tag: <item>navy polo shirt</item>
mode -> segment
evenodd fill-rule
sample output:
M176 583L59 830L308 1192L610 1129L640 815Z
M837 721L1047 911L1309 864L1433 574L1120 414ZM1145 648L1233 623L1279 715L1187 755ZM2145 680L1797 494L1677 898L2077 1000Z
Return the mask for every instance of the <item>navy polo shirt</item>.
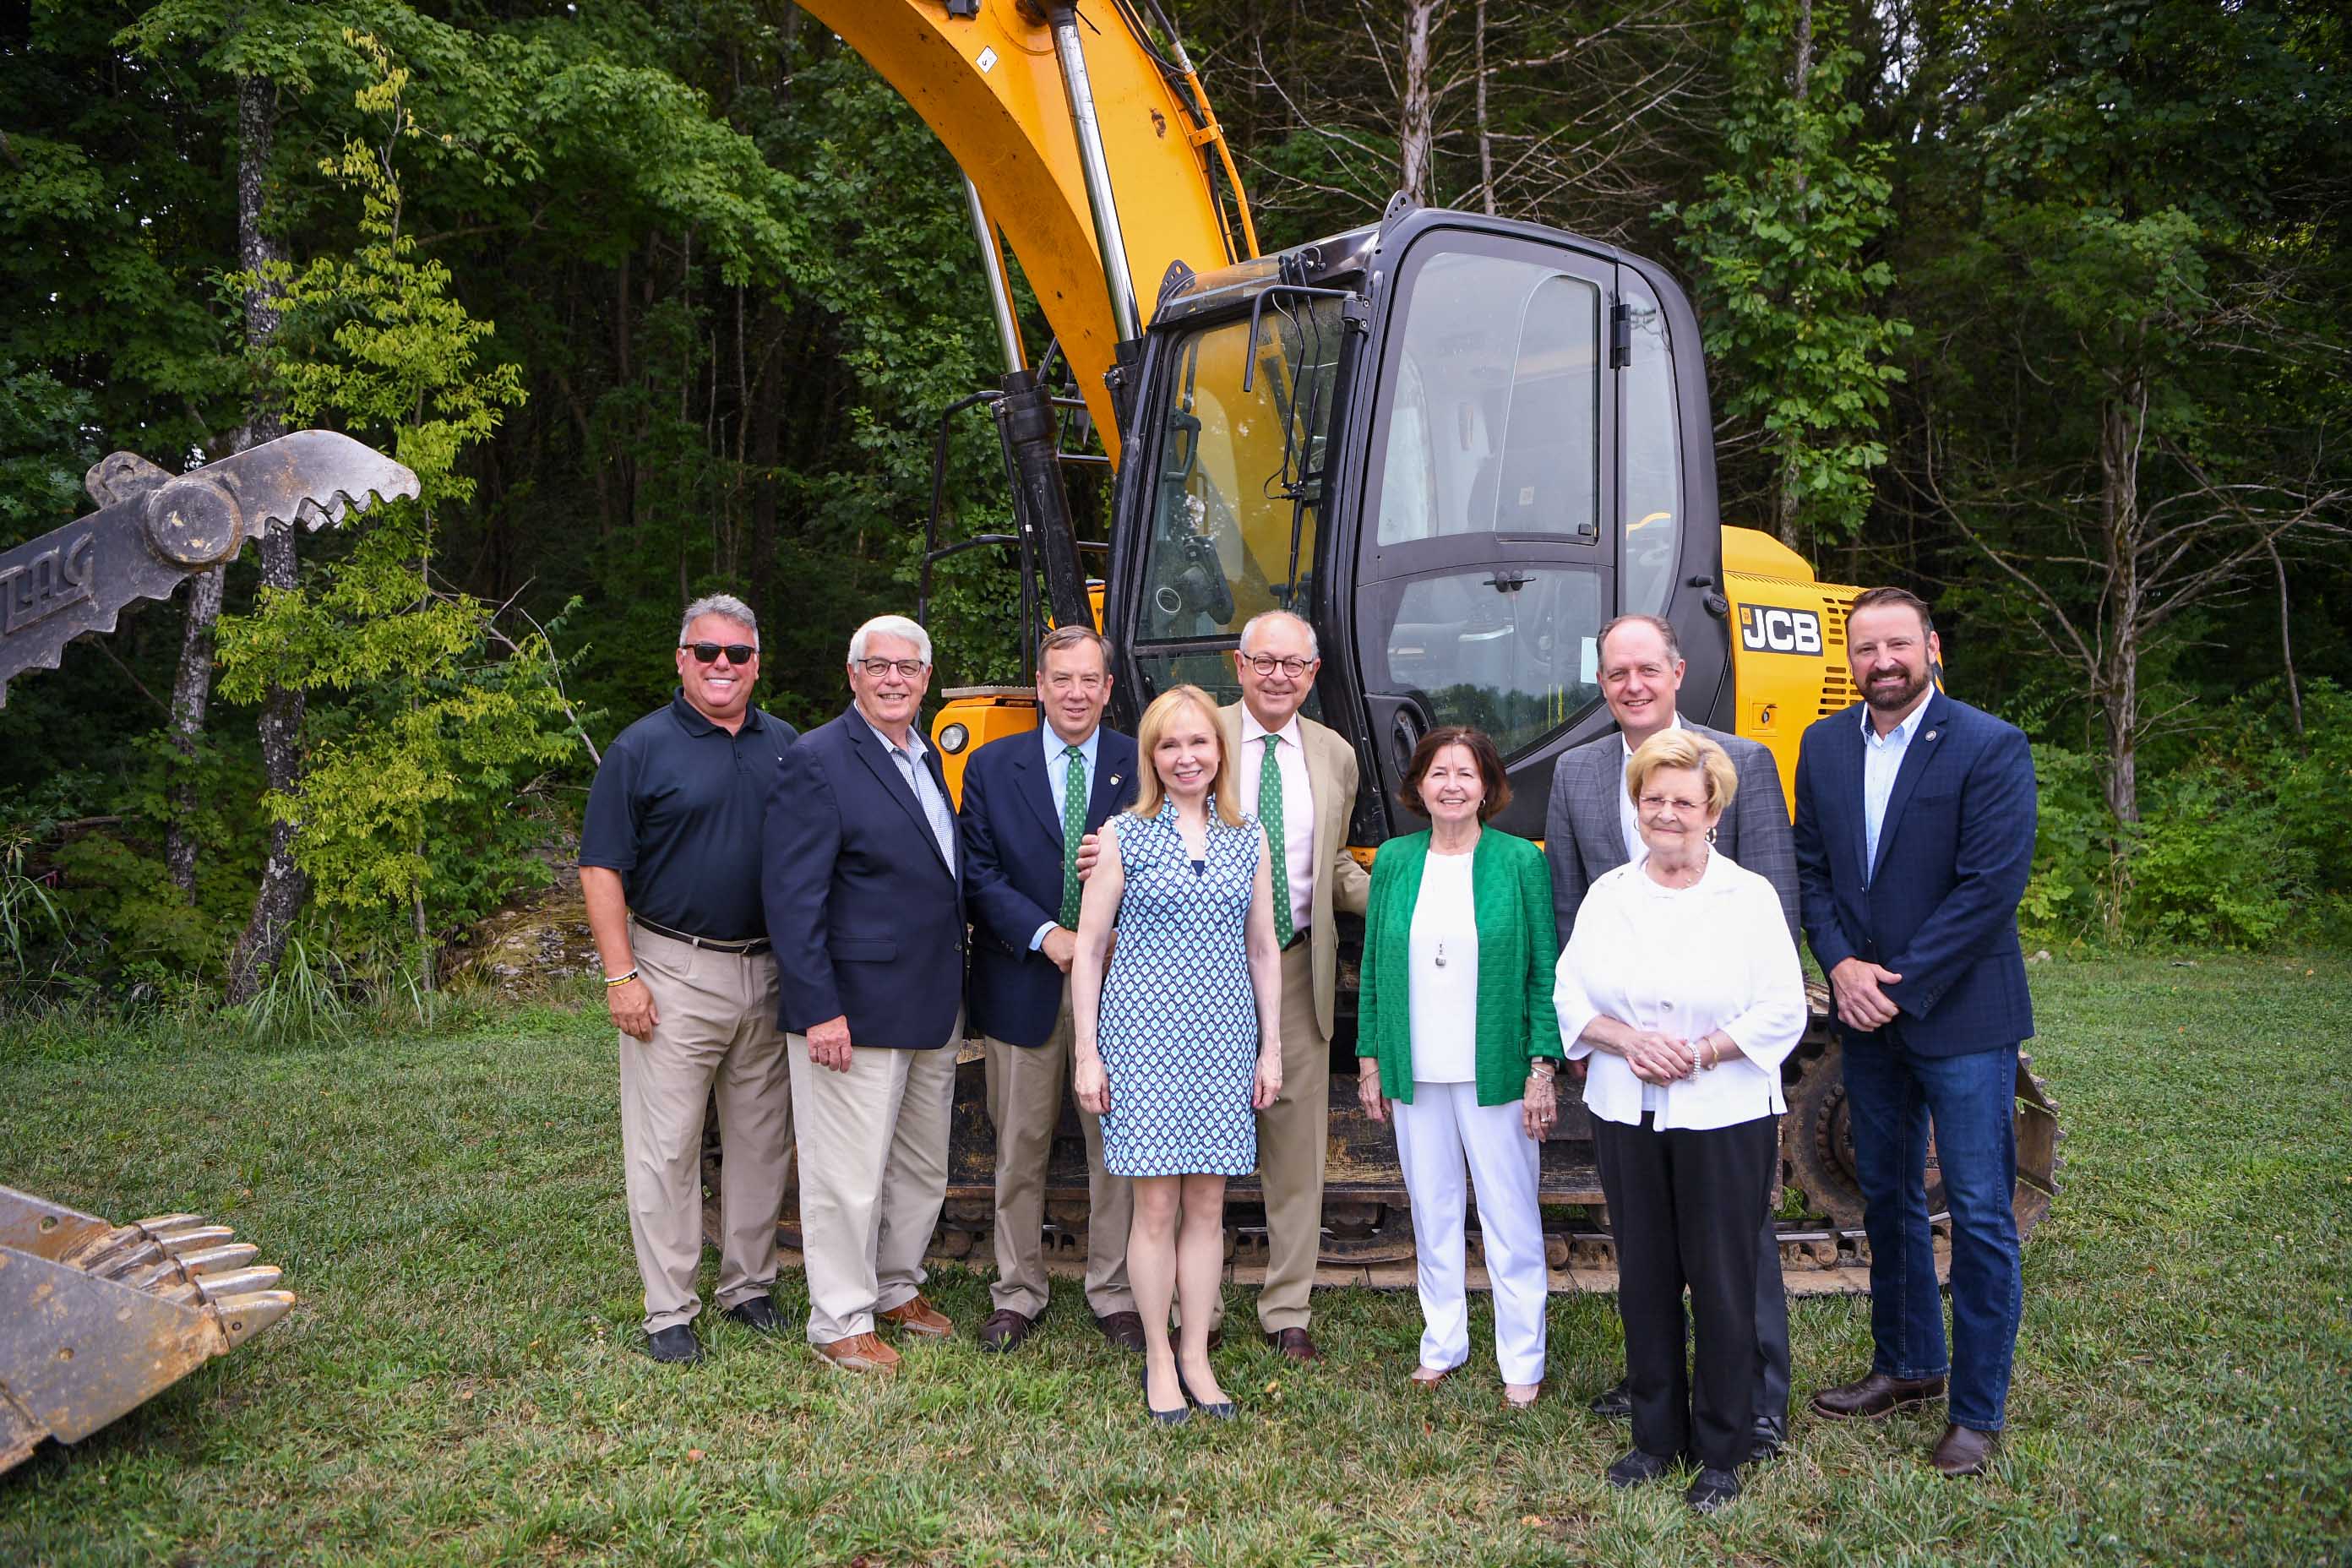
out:
M668 704L629 726L605 752L590 793L582 835L580 864L620 872L631 911L657 925L718 942L764 936L760 854L766 805L782 754L799 736L794 727L753 707L733 736L692 708L679 690Z

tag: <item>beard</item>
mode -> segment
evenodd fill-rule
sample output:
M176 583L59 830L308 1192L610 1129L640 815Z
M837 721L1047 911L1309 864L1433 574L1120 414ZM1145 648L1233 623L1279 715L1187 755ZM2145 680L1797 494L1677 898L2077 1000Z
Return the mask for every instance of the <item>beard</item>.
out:
M1866 701L1871 708L1881 712L1898 713L1910 706L1927 687L1928 678L1925 670L1915 672L1905 670L1900 684L1881 685L1875 673L1865 689Z

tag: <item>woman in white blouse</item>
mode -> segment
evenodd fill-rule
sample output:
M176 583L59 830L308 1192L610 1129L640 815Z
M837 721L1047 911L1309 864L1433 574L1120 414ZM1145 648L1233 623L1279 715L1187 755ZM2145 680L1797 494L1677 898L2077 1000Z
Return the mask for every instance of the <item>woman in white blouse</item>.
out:
M1591 1058L1585 1093L1618 1260L1634 1447L1608 1469L1612 1485L1638 1486L1687 1458L1700 1468L1685 1496L1695 1510L1710 1513L1738 1496L1738 1467L1748 1458L1759 1364L1754 1305L1759 1231L1777 1176L1781 1061L1801 1037L1807 1018L1801 967L1780 906L1770 883L1711 850L1712 830L1738 788L1735 770L1718 744L1685 731L1665 730L1641 745L1625 770L1645 856L1594 881L1556 970L1555 1006L1570 1058ZM1681 1297L1688 1287L1694 1328L1691 1366L1685 1370Z

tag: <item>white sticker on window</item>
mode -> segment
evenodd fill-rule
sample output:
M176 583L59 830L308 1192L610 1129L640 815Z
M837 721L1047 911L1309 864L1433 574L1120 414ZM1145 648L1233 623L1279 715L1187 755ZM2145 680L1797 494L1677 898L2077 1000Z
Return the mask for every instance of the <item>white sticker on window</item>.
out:
M1598 683L1598 643L1594 637L1586 637L1580 639L1579 684L1591 685Z

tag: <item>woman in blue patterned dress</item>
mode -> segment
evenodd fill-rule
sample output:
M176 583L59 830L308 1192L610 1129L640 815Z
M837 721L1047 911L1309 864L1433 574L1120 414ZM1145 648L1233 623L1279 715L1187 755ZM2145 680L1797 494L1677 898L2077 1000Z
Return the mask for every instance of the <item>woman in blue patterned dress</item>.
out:
M1256 1166L1255 1114L1280 1094L1279 972L1265 834L1240 811L1213 702L1199 688L1182 685L1156 698L1139 723L1138 748L1146 760L1135 808L1103 825L1099 859L1085 888L1072 972L1075 1094L1083 1107L1101 1116L1106 1170L1133 1178L1134 1207L1127 1264L1147 1338L1146 1405L1156 1421L1182 1421L1192 1402L1222 1417L1234 1413L1208 1363L1207 1336L1223 1271L1224 1183ZM1171 1299L1181 1307L1181 1347L1171 1346Z

